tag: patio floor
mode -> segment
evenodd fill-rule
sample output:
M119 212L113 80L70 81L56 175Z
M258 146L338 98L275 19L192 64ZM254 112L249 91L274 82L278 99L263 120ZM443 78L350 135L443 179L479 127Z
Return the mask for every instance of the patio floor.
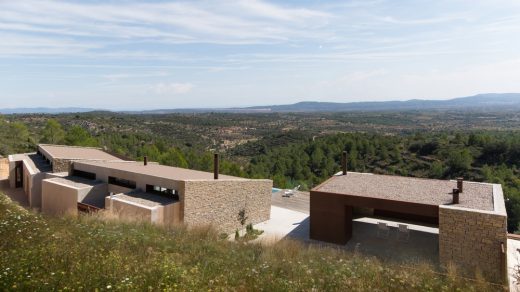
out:
M356 252L371 256L374 256L384 261L390 261L396 263L426 263L438 266L438 228L413 224L406 222L391 221L382 219L364 217L353 220L353 238L345 245L332 245L335 247L341 247L349 251ZM310 239L309 238L309 218L308 214L278 207L273 205L271 208L271 219L265 222L255 225L256 229L264 230L264 233L258 240L265 243L272 243L283 238L289 238L302 241L309 244L331 245ZM410 231L410 235L408 240L401 240L398 238L397 223L402 223L407 224ZM390 227L390 231L388 237L384 238L378 235L377 222L386 222Z

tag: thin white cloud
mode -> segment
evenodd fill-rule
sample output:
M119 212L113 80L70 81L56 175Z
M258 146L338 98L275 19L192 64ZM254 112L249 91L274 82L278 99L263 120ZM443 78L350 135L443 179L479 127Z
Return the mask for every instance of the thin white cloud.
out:
M190 83L180 83L172 82L170 83L159 83L152 86L151 88L154 93L161 95L170 95L185 94L191 91L194 87L194 85Z
M138 38L175 43L254 43L287 41L292 36L307 37L301 30L325 19L329 14L308 9L294 8L283 8L259 1L235 2L223 2L215 5L208 2L165 2L144 4L131 2L124 5L83 3L70 3L62 1L34 1L28 0L23 2L15 1L0 2L0 30L8 31L41 32L57 35L93 36L113 39ZM261 18L247 17L253 13ZM273 22L273 17L278 22Z

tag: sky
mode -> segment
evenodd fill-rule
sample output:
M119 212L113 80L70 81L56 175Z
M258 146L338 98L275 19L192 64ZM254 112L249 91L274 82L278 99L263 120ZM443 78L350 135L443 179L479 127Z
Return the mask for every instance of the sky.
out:
M224 107L283 104L305 101L327 101L340 102L420 99L445 99L482 93L520 92L520 1L516 0L432 0L274 1L253 0L227 1L92 1L0 0L0 108L27 107L80 107L121 110Z

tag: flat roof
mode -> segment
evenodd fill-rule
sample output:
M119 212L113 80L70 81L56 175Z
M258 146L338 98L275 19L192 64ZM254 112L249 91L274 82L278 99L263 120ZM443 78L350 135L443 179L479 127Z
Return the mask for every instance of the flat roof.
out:
M352 196L391 200L436 206L452 204L452 193L453 189L458 187L456 181L445 180L425 179L418 178L364 173L348 172L347 175L338 175L334 176L324 183L313 189L313 191ZM464 181L463 192L459 196L459 204L456 206L467 208L490 211L494 211L493 198L493 184Z
M49 172L53 169L51 167L42 157L35 153L24 153L20 154L16 154L10 155L13 161L19 161L24 160L31 169L37 173L42 172Z
M143 162L108 161L79 161L78 164L91 165L102 167L108 169L123 171L163 178L182 181L191 180L213 180L213 173L176 167L162 165L154 163L149 163L145 166ZM232 180L246 180L243 178L219 174L219 179Z
M91 180L83 178L72 176L69 176L65 177L57 177L49 179L47 180L49 181L57 183L75 188L80 189L80 188L91 187L96 185L103 184L103 182L101 181L95 180Z
M40 144L39 148L46 152L53 158L76 159L85 159L108 160L120 160L119 158L106 152L99 148L89 147L68 146L64 145L60 145Z
M111 196L112 198L116 198L122 201L130 202L148 207L162 206L178 202L178 200L155 194L152 194L144 192L132 192L124 194L122 193Z

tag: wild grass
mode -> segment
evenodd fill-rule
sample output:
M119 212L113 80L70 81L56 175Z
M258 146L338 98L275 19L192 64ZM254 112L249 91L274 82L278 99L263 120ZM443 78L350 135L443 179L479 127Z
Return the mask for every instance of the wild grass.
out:
M120 222L82 215L78 218L59 218L47 217L27 211L9 200L5 195L0 194L0 290L64 290L130 290L135 291L152 290L229 291L299 291L303 290L328 291L496 291L496 286L492 287L482 282L469 281L454 275L446 276L432 272L428 267L412 266L406 269L383 264L378 261L327 247L306 246L294 241L284 240L271 246L230 241L223 239L210 228L189 229L182 227L167 229L142 223Z

